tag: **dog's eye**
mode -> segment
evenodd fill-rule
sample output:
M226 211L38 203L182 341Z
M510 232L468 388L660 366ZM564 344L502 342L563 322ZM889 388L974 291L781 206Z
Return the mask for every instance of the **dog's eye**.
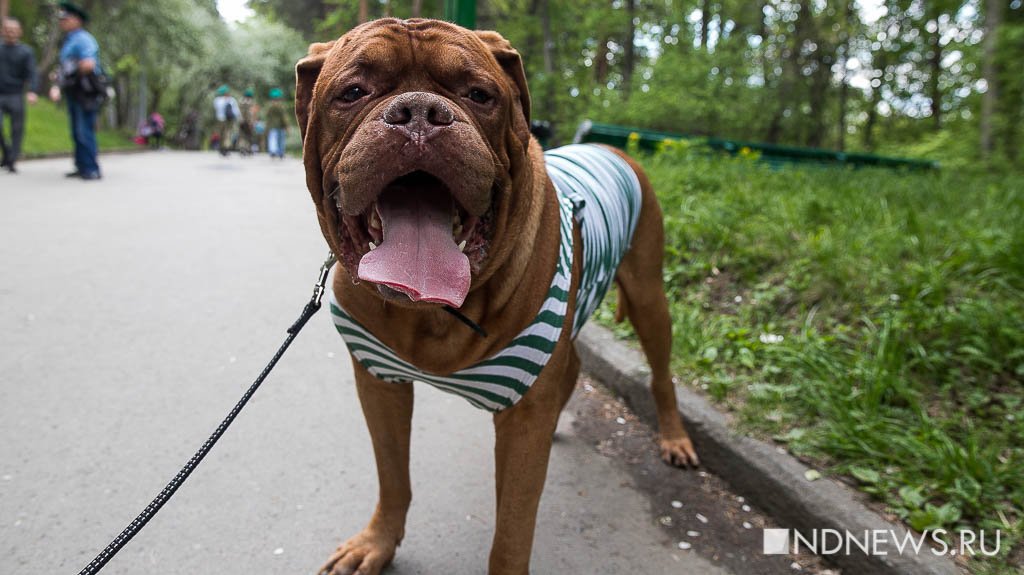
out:
M354 86L347 89L340 95L339 99L345 102L354 102L368 94L368 92L358 86Z
M492 99L491 95L485 91L477 88L473 88L468 94L468 98L474 102L480 104L484 104L490 102Z

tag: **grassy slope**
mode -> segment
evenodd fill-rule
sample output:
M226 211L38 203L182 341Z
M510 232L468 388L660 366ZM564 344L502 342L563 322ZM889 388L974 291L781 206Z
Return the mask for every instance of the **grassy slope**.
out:
M64 104L55 104L46 100L41 100L35 105L28 106L25 137L23 144L23 157L30 157L36 155L56 153L71 153L73 145L71 139L69 122ZM115 131L101 130L97 135L100 152L118 149L130 149L136 147L129 137Z
M745 432L787 443L791 450L836 473L845 474L916 529L967 527L997 529L1019 542L1024 518L1024 229L1024 178L813 169L773 171L744 159L715 159L677 149L643 159L666 211L666 275L673 311L676 372L737 414ZM1005 554L1000 560L973 563L976 572L1010 571ZM609 323L615 297L610 297L600 313Z

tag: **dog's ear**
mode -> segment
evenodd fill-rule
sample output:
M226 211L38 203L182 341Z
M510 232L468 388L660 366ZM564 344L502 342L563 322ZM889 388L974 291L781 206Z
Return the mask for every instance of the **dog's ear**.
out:
M305 139L313 91L327 54L334 45L334 41L324 43L313 43L309 47L307 56L300 60L296 66L296 84L295 111L302 138Z
M506 74L512 81L518 92L519 103L527 131L529 128L531 109L530 96L527 85L525 72L520 55L503 36L493 31L475 31L476 35L488 48Z

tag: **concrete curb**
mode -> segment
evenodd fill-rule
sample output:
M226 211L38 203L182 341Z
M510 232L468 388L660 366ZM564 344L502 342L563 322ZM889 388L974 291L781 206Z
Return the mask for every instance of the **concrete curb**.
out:
M707 400L685 387L677 387L680 411L699 453L703 465L723 478L754 503L779 521L781 526L806 533L813 529L847 530L862 540L864 531L885 530L896 534L896 540L902 541L907 529L881 517L861 503L856 492L841 483L825 478L810 482L803 475L809 468L772 445L737 434L730 429L725 415L716 410ZM581 332L576 342L584 371L625 399L636 414L652 426L656 426L655 406L648 387L649 369L641 352L629 348L606 329L589 324ZM962 572L953 561L924 550L919 554L872 556L860 553L855 546L849 555L837 554L826 557L845 571L854 574L865 573L893 575L950 575Z

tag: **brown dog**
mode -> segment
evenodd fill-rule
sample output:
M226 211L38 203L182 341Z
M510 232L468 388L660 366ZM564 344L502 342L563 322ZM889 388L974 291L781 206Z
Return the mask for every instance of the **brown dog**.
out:
M375 452L380 491L377 508L366 528L340 546L320 572L324 574L378 574L392 559L401 540L411 496L408 466L414 378L387 368L397 364L421 371L425 380L450 391L460 388L460 377L521 340L516 337L541 324L538 312L551 301L561 305L555 331L538 373L523 389L515 381L493 393L492 378L484 374L474 402L495 412L497 523L489 563L490 574L528 574L537 508L545 480L553 432L578 376L579 361L573 346L573 321L583 263L580 225L565 224L565 209L546 171L544 154L529 132L530 101L520 57L498 33L469 31L440 21L383 19L359 26L334 42L313 45L297 66L296 112L302 130L307 181L324 237L339 260L333 286L335 319L352 352L357 388ZM634 162L619 154L639 187L636 231L614 277L620 291L620 315L630 317L652 369L652 390L657 403L663 460L676 465L697 464L697 457L680 419L669 369L671 326L662 281L663 228L661 212L645 176ZM512 396L508 404L485 403L497 393ZM388 347L395 359L379 359L371 352ZM371 326L356 340L352 326ZM473 330L445 306L476 324ZM554 289L559 276L568 284L570 289Z

